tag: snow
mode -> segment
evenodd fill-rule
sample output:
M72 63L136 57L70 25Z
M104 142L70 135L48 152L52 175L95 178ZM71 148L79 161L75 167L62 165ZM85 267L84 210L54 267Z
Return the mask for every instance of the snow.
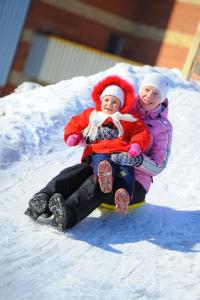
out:
M185 299L200 300L200 183L199 179L200 159L200 138L199 134L200 122L200 83L182 80L179 70L146 66L140 67L127 64L117 64L112 68L89 77L78 77L44 87L34 83L24 83L17 88L15 92L0 99L0 241L0 270L1 274L0 287L0 299L19 300L74 299L78 300L87 299L125 300L130 299L160 299L164 300ZM117 74L128 80L137 87L144 74L156 69L167 75L174 84L169 94L169 117L174 127L172 151L167 168L154 179L154 183L146 198L146 205L124 216L109 211L97 209L86 219L72 229L61 234L51 227L51 219L39 219L36 223L24 214L29 199L53 177L64 168L79 162L82 151L81 147L69 148L63 143L63 127L71 116L92 105L90 94L93 85L106 75Z

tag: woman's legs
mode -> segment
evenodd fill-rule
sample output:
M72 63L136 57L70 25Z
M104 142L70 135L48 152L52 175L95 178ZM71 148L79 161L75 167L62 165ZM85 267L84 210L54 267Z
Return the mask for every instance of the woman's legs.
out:
M114 200L114 196L115 190L110 193L102 193L99 187L98 183L95 182L94 176L90 176L80 187L80 188L73 193L68 199L64 200L64 203L62 207L63 215L67 215L69 219L63 219L63 225L67 226L62 228L65 229L74 227L75 225L79 223L87 217L97 208L103 203L106 203L111 205L115 205ZM134 187L133 196L130 204L133 204L143 202L145 199L146 192L140 183L136 181ZM58 207L61 205L59 203Z
M90 176L70 197L64 200L61 194L54 194L51 198L49 203L49 207L53 214L54 214L53 225L55 227L58 229L65 230L66 228L70 228L74 226L80 222L93 212L97 207L99 207L105 197L108 197L108 194L101 193L99 186L96 182L94 176Z
M74 165L63 170L48 183L45 188L44 188L37 193L43 193L47 194L51 197L53 194L58 193L62 194L64 198L68 198L72 193L78 189L85 180L93 174L93 171L91 167L86 163L81 163Z
M41 215L44 217L48 217L52 215L52 212L49 211L49 201L52 196L56 193L60 193L64 199L68 198L74 191L78 189L81 185L93 172L92 168L86 163L80 163L73 166L67 168L62 171L49 182L46 187L41 190L33 196L29 202L29 206L25 213L35 220Z
M142 185L136 180L135 183L133 191L133 196L131 201L130 204L134 204L139 203L145 201L145 197L147 192L146 191Z

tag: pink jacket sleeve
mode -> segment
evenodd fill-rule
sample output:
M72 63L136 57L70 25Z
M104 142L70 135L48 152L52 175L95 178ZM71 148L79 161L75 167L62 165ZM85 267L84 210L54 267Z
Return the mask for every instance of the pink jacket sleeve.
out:
M155 121L158 122L156 127L152 131L153 142L152 146L148 152L149 153L142 154L143 158L143 162L140 166L136 167L136 169L142 171L142 172L151 176L155 176L161 172L162 172L165 167L166 167L170 153L172 137L172 133L173 129L171 123L167 120L159 120Z

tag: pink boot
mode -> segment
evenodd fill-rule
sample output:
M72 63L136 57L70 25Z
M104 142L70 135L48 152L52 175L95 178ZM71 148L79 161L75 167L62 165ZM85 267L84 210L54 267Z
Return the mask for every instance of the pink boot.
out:
M116 212L123 213L121 214L126 214L128 210L128 206L130 201L130 197L128 193L125 189L121 188L117 190L115 194L115 208Z
M98 179L101 191L104 193L108 193L112 191L113 181L112 172L112 168L109 162L105 160L104 160L100 162L98 166Z

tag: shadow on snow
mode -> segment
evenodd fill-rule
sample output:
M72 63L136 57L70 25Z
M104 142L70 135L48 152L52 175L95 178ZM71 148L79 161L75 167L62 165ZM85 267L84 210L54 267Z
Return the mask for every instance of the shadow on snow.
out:
M122 252L114 248L113 245L127 243L136 243L142 241L147 241L162 248L174 251L185 252L200 252L200 249L194 249L196 244L200 243L200 211L180 211L165 207L152 204L145 204L144 206L134 211L130 212L125 216L114 213L114 212L102 210L102 214L101 217L94 217L90 216L72 229L68 231L72 238L84 241L94 246L116 253L122 253Z

